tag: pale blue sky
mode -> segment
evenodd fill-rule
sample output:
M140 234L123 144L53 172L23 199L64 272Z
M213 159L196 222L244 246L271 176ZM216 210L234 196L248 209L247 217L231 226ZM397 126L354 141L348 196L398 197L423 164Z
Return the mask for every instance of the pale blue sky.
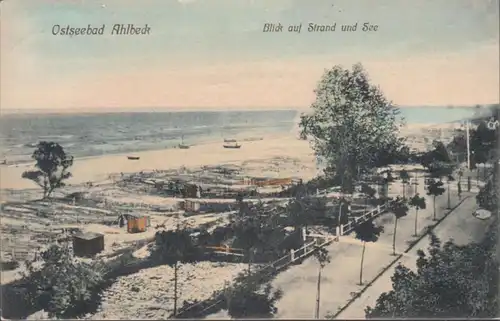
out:
M437 65L467 77L470 72L477 87L477 79L487 80L475 99L480 103L486 100L498 101L498 88L490 82L498 78L498 63L491 58L498 54L499 21L498 0L429 0L410 1L388 0L201 0L101 0L7 0L2 2L2 68L2 90L2 108L64 108L137 105L166 107L171 106L241 106L241 97L255 97L245 104L276 107L296 101L298 105L306 105L311 98L302 93L312 91L322 69L337 63L349 64L358 61L365 63L371 75L370 64L374 64L375 79L390 92L404 90L391 88L400 81L408 82L414 72L394 75L396 67L388 67L384 74L383 62L397 62L400 70L409 69L435 71ZM114 23L148 24L151 28L151 36L55 36L50 32L54 24L78 26L107 24L107 34ZM370 33L307 33L305 27L308 22L346 24L369 22L379 25L379 31ZM261 33L264 22L280 22L284 25L304 23L302 33ZM294 76L304 77L304 83L295 85L302 96L288 99L275 98L276 90L284 94L289 82L281 78ZM459 98L445 96L420 101L389 97L403 104L461 103ZM126 88L137 89L134 98L119 94L120 86L113 85L117 78L127 83ZM157 82L176 83L176 93L164 94ZM461 98L464 104L471 103L475 96L471 93ZM267 94L262 82L267 81L274 91ZM102 83L99 91L94 87L97 80ZM409 96L417 98L420 94L410 91ZM205 97L194 100L197 91ZM410 61L413 69L401 65ZM470 70L464 69L464 60L470 65ZM411 86L427 86L419 81ZM415 81L425 76L415 74ZM475 61L482 65L475 68ZM407 86L404 91L414 90ZM222 82L227 88L219 87Z

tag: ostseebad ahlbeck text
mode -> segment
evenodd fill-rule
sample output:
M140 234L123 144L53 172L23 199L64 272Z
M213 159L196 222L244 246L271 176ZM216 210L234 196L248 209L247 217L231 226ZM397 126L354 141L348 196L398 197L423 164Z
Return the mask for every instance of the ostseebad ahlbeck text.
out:
M85 27L75 27L68 25L62 26L58 24L52 26L52 35L75 36L88 36L108 34L113 35L149 35L151 32L151 27L147 24L142 25L128 24L113 24L110 28L105 24L100 25L96 26L89 24Z

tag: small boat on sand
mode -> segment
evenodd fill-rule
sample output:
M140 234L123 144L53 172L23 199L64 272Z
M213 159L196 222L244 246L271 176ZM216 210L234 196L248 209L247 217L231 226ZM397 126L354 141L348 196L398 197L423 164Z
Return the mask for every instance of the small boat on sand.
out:
M141 158L137 156L128 156L126 157L130 160L138 160Z
M241 148L241 145L236 142L236 140L234 140L230 142L229 142L225 140L225 143L223 145L224 148L233 149L237 149Z
M178 144L178 148L181 149L188 149L191 147L188 145L184 144L183 137L185 136L182 136L181 138L181 142L182 143Z

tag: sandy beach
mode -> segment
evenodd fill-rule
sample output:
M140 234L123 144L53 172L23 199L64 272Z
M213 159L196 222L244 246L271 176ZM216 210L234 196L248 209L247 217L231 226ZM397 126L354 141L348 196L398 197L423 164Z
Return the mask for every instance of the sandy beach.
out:
M121 154L115 154L83 158L75 158L74 163L70 170L73 176L68 180L68 184L73 185L89 182L107 182L112 174L127 173L133 173L144 171L174 169L184 167L188 168L224 164L243 164L248 161L273 160L277 163L282 163L279 159L294 158L295 168L281 168L273 175L280 177L296 176L306 179L316 176L315 164L314 153L307 141L299 140L296 133L263 136L261 140L243 141L241 149L224 149L221 142L192 146L188 149L172 149L158 150ZM25 164L0 166L0 189L12 189L16 190L38 188L35 184L21 177L22 173L33 166L33 164ZM456 129L457 124L408 124L400 129L400 136L415 137L409 143L413 148L426 149L423 134L429 134L429 130L439 131L441 128L444 132ZM141 157L137 161L128 160L127 156ZM440 133L434 133L437 139ZM257 172L264 169L255 168ZM305 164L309 169L302 168Z
M188 168L229 163L241 164L247 161L268 160L275 159L279 163L281 158L293 158L303 164L307 163L314 164L314 155L307 141L298 140L294 134L265 137L261 140L242 142L241 149L226 149L222 147L222 143L212 143L203 145L193 146L189 149L170 149L123 154L108 155L97 157L75 159L73 165L70 170L74 176L67 183L73 185L88 182L102 182L109 179L110 174L129 173L152 170L164 170L184 167ZM38 188L35 184L21 177L22 173L33 166L31 164L0 166L0 189L21 189ZM305 171L298 166L292 172L280 167L280 173L276 172L276 177L297 176L308 178L315 176L315 172L310 170ZM136 161L126 159L130 155L141 157Z

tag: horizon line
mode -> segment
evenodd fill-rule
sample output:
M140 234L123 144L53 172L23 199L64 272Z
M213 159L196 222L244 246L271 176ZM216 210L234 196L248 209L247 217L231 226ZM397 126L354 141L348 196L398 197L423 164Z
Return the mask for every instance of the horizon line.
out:
M130 112L135 113L148 112L146 113L163 112L222 112L241 111L245 112L256 111L287 111L285 110L293 111L308 110L311 106L285 106L251 107L244 108L238 107L203 107L198 106L194 107L98 107L82 108L60 109L33 108L29 109L19 108L0 108L0 115L5 114L38 114L42 113L53 114L66 114L73 113L82 114L111 113ZM451 105L405 105L393 104L393 107L400 108L486 108L500 103L489 103L487 104Z

